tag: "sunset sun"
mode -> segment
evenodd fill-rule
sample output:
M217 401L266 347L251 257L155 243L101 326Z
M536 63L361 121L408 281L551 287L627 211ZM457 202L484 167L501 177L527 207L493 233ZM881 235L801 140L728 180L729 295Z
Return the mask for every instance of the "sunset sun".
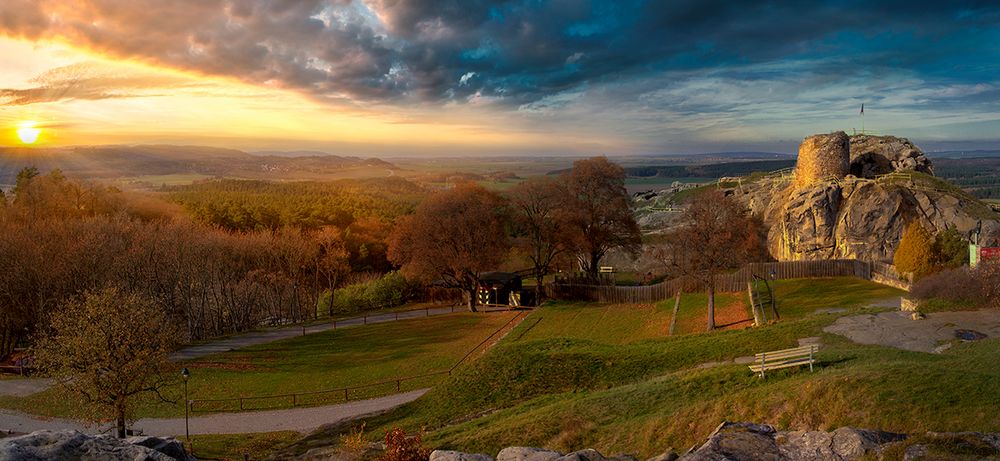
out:
M36 127L36 122L32 121L26 121L19 124L16 131L18 137L23 144L32 144L37 141L41 132L40 128Z

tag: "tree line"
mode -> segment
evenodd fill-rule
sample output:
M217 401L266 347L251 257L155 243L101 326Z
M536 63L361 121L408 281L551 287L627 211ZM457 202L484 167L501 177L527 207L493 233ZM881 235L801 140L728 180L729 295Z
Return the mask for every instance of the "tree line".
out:
M368 217L353 219L347 226L303 227L288 226L244 231L192 220L184 210L158 198L131 194L107 186L71 180L56 170L44 175L31 167L20 172L14 191L0 202L0 333L0 357L6 356L20 343L45 332L51 312L86 293L111 286L152 299L178 327L183 342L253 329L259 325L302 321L316 315L316 301L324 290L334 289L351 270L387 269L384 239L390 228L383 221Z

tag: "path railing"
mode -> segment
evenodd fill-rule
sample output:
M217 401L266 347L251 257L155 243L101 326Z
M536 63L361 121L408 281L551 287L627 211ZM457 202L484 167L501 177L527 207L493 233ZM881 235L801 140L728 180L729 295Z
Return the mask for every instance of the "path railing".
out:
M754 274L771 279L783 279L850 276L903 289L909 291L909 282L890 265L854 259L842 259L840 260L806 261L790 261L759 263L751 263L732 273L720 274L715 277L715 288L717 292L734 292L744 290ZM683 279L672 279L657 284L644 286L623 286L568 284L552 284L550 292L557 298L578 299L609 303L643 303L660 301L672 297L679 291L691 291L691 282Z
M503 332L511 330L527 315L522 310L469 351L464 356L448 369L395 378L361 385L291 393L208 399L193 399L188 401L190 412L231 412L287 408L344 402L359 400L385 395L393 392L398 393L402 391L404 383L425 379L430 383L432 379L451 374L477 351L492 340L499 341Z

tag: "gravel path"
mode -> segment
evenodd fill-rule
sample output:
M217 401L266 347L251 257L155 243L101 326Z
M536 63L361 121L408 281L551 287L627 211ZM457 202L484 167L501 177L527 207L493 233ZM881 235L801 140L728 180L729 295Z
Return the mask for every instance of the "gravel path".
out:
M266 432L290 430L302 433L309 432L323 425L385 411L417 399L430 389L421 389L414 391L372 399L318 407L236 413L225 413L191 417L189 421L191 434L221 434ZM77 421L54 418L46 418L13 411L0 409L0 431L9 431L24 433L40 430L76 430L88 433L100 433L108 428L104 427L87 426ZM138 420L132 427L147 435L170 436L185 435L185 418L151 419Z
M888 346L906 350L922 352L938 352L942 350L941 344L957 339L955 330L962 329L974 330L992 338L1000 337L1000 310L982 310L978 311L948 312L930 313L925 319L913 320L910 312L898 311L842 317L831 325L826 327L824 331L844 336L857 343Z
M35 378L11 378L9 379L0 379L0 396L13 396L22 397L46 390L54 383L51 379Z
M291 326L259 332L246 333L230 338L210 341L202 344L185 347L171 354L171 359L177 361L191 360L213 354L294 337L343 327L386 322L446 314L462 311L460 307L440 307L420 310L403 311L396 313L384 313L339 320L331 322L306 326L303 330L302 326Z

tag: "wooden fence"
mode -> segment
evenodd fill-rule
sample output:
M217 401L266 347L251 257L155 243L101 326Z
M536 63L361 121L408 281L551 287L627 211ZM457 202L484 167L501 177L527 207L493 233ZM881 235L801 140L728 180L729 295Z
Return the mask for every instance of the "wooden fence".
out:
M850 276L907 290L910 284L894 270L892 265L852 259L809 261L787 261L749 264L737 271L715 276L716 292L732 292L745 290L754 275L769 279L785 279L823 277L839 277ZM698 288L689 281L678 279L674 279L646 286L608 286L568 284L551 284L548 289L553 297L564 299L581 299L609 303L639 303L654 302L670 298L680 291L692 291Z

